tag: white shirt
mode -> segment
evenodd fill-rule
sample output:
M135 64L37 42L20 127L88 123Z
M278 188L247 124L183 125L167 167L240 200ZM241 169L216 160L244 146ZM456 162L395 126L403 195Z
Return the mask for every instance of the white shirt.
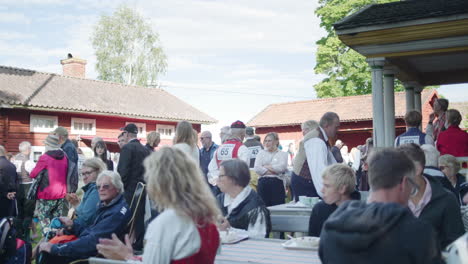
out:
M256 158L254 169L257 174L261 177L274 177L278 178L282 180L282 174L286 171L288 163L288 153L281 151L278 149L272 153L266 150L261 150L258 154ZM262 166L271 165L273 170L277 174L269 174L267 169Z
M319 138L314 138L307 140L304 144L307 160L312 179L314 185L318 195L322 197L322 191L323 183L322 174L326 167L333 164L337 163L333 155L329 150L326 145L324 141L328 141L328 138L324 130L320 127L319 127L325 139L323 140Z
M224 203L224 207L227 207L228 211L228 215L225 217L228 217L232 211L240 205L249 195L252 190L250 186L246 186L234 199L230 197L226 192L225 194ZM259 214L254 224L249 224L247 231L249 235L249 237L254 238L265 238L267 229L265 218L261 224L263 215Z
M186 143L178 143L174 145L173 146L173 147L182 151L188 155L189 156L193 158L197 165L198 163L199 165L199 149L196 147L192 147L190 146Z
M213 157L208 166L208 173L207 175L209 183L213 185L216 185L217 178L219 177L219 167L216 160L218 148L214 154ZM237 154L237 158L243 161L248 165L250 164L250 152L246 146L244 145L243 145L239 147Z
M154 264L170 264L172 260L179 260L193 255L198 252L201 246L201 239L198 231L193 221L187 217L180 216L174 209L166 209L149 224L145 236L145 242L143 258L143 263ZM129 261L134 263L136 261Z

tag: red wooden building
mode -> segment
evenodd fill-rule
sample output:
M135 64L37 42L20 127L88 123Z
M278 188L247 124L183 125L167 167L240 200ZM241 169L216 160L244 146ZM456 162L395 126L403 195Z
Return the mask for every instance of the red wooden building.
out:
M115 152L119 150L116 143L120 128L129 123L135 123L140 131L139 136L144 144L147 132L157 130L161 135L161 145L170 145L172 140L177 122L183 120L191 122L196 130L200 132L201 124L215 123L216 120L167 92L161 89L126 85L110 82L85 79L84 73L86 61L74 58L62 60L64 75L46 73L12 67L0 66L0 144L5 146L8 151L16 153L20 142L25 141L31 142L36 156L43 152L43 141L49 132L59 125L68 129L70 138L79 140L80 146L89 152L90 141L93 137L98 136L103 138L111 152Z
M274 104L268 106L261 112L248 122L248 125L256 128L256 133L263 138L267 132L278 132L281 144L287 151L287 146L292 142L297 149L299 141L303 138L301 130L301 125L304 121L311 120L315 120L318 122L323 114L328 111L335 112L339 115L341 123L338 134L338 139L341 139L350 149L364 143L367 138L372 137L373 124L372 123L372 95L361 95L359 96L353 96L321 99ZM405 97L405 92L397 92L395 95L395 123L396 135L402 134L405 130L405 123L403 119L406 110ZM422 95L423 129L427 124L429 115L432 111L432 101L438 97L436 90L423 90Z

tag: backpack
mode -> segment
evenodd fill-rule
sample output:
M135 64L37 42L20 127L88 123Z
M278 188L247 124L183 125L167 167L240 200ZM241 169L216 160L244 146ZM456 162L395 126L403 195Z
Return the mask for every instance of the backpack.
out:
M67 193L74 193L77 191L78 187L79 180L78 167L76 163L70 160L65 152L64 151L65 156L66 156L68 161L67 178Z
M15 238L16 236L16 232L14 228L13 228L9 219L7 218L1 218L0 221L0 263L5 263L5 262L16 254L16 242Z

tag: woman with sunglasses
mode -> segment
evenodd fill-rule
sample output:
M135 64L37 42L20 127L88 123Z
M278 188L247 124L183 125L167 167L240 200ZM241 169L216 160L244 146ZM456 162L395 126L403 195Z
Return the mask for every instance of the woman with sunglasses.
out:
M460 197L461 186L466 180L462 174L458 173L461 168L460 164L457 160L453 155L446 154L439 157L439 169L443 172L445 176L439 179L444 187L453 193L457 199L457 200L461 205L463 197Z

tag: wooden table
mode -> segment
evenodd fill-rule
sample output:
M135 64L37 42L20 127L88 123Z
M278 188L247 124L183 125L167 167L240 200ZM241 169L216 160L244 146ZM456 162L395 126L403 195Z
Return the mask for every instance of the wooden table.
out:
M292 250L284 249L281 244L285 242L285 240L273 239L263 239L259 240L253 239L249 239L233 245L222 245L221 253L216 256L215 264L242 264L246 263L257 264L263 263L276 264L321 264L320 260L318 256L318 252L314 250Z
M308 228L312 207L289 207L293 204L280 204L282 205L271 206L267 208L270 212L270 216L272 225L272 231L277 232L297 232L308 233Z

